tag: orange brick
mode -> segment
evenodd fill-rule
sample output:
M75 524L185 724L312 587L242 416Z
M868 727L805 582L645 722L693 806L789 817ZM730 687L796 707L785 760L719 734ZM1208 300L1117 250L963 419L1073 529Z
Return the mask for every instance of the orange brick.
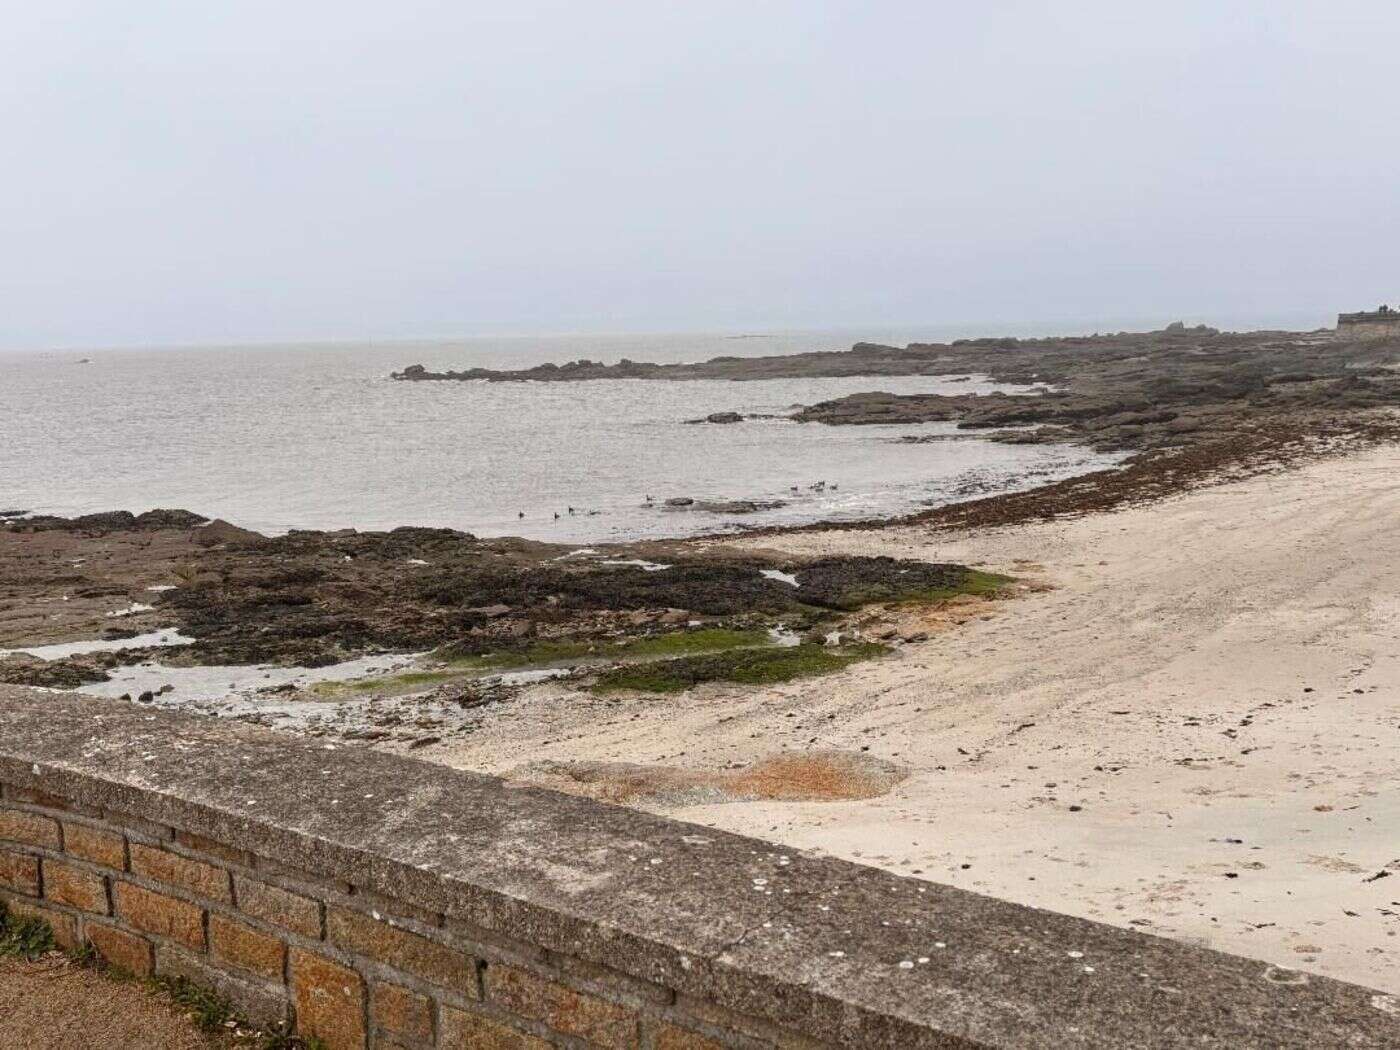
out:
M450 1007L444 1007L438 1045L441 1050L551 1050L551 1044L540 1038L517 1030L486 1016Z
M157 848L133 842L130 847L131 872L150 879L182 888L200 896L226 903L232 903L230 876L225 870Z
M125 843L122 835L108 830L70 823L63 823L64 848L66 852L81 859L121 871L125 870Z
M129 924L143 931L168 937L201 951L205 948L203 910L192 904L124 882L118 882L114 885L117 914Z
M280 982L283 976L286 947L280 940L240 923L219 915L211 914L208 927L209 945L211 954L243 969Z
M45 897L51 901L84 911L105 915L110 914L110 905L105 877L66 863L45 859L42 864L43 888Z
M296 1010L298 1034L321 1039L329 1050L363 1050L366 1044L364 1016L365 984L359 974L317 954L294 948L290 951L291 983Z
M493 964L486 969L487 997L510 1012L542 1022L559 1032L577 1036L608 1050L628 1050L638 1043L638 1016L630 1009L574 990L516 967L504 964Z
M313 939L321 939L321 903L301 895L238 875L234 875L235 896L239 909L259 919Z
M84 925L86 938L100 957L109 965L124 972L141 977L150 976L154 970L153 949L151 943L142 938L117 928L90 922Z
M723 1044L695 1032L679 1028L671 1024L663 1023L655 1033L652 1045L655 1050L726 1050Z
M76 951L79 946L76 921L73 917L57 911L37 905L7 894L0 894L0 901L5 904L9 914L24 919L36 919L48 925L58 946L69 951Z
M349 909L330 907L327 913L327 939L345 950L366 956L471 998L479 997L474 957Z
M390 1032L427 1043L432 1041L431 1003L427 998L396 985L376 981L373 987L372 1004L372 1017L375 1025Z
M37 857L4 850L0 850L0 888L4 888L35 897L39 896L39 862Z
M48 817L7 808L0 808L0 840L8 840L25 844L59 850L61 842L58 822Z

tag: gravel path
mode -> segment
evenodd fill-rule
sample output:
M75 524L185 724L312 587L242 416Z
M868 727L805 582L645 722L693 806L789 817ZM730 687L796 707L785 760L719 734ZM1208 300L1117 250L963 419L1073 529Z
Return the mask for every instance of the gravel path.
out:
M55 953L32 963L0 958L0 1050L226 1050L239 1044L234 1039L204 1034L165 1000L136 982L114 978L89 968L77 966Z

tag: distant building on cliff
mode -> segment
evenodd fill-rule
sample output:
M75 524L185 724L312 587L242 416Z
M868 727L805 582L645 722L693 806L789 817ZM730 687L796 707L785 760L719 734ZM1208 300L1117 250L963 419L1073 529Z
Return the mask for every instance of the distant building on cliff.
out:
M1342 313L1338 315L1337 335L1353 338L1391 338L1400 337L1400 310L1393 309L1386 305L1381 305L1377 310L1352 313Z

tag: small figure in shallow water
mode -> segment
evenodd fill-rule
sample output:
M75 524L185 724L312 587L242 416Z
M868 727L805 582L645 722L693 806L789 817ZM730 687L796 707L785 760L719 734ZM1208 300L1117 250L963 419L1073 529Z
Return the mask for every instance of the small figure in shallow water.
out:
M560 519L560 515L558 512L554 512L553 515L554 520L558 520Z
M518 512L518 519L522 520L526 517L525 516L524 512Z
M569 515L575 515L575 508L571 506L567 508Z

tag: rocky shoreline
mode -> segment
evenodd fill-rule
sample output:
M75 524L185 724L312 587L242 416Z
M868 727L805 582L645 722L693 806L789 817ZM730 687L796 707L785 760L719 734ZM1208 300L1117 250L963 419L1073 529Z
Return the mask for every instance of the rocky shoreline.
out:
M0 521L0 682L69 688L122 680L132 667L229 669L261 668L268 684L244 691L253 699L316 703L331 698L418 696L435 708L473 710L560 675L584 691L678 692L710 683L765 683L830 672L924 635L925 611L1015 592L1015 584L964 565L854 556L800 557L693 539L578 547L513 538L485 539L451 529L301 531L270 537L182 509L92 514L70 519L6 511ZM642 377L755 379L783 375L988 374L1001 381L1041 385L1035 393L956 396L866 393L801 408L793 418L830 426L942 421L1002 441L1066 441L1127 454L1118 466L1027 490L967 500L895 520L746 530L746 536L916 522L930 529L983 528L1094 512L1400 439L1398 344L1283 333L1236 335L1175 326L1161 332L1053 340L978 340L944 346L872 347L783 358L721 358L698 365L580 364L515 373L399 373L404 379ZM666 510L739 513L750 507L673 498ZM172 685L139 687L137 700L179 702ZM321 680L273 674L277 668L328 669ZM696 423L742 425L729 414ZM380 668L362 664L375 657L393 657Z
M142 513L112 512L72 518L14 517L0 525L0 682L73 689L127 679L135 667L147 677L125 695L145 702L181 705L191 669L205 668L244 701L222 709L258 721L260 701L270 710L338 702L358 712L339 734L378 740L373 726L406 722L403 711L363 711L365 699L405 697L420 711L474 712L544 680L566 678L598 696L621 691L666 695L710 682L763 683L828 672L876 656L921 632L899 627L904 610L964 599L982 602L1011 587L1011 581L955 564L867 557L797 557L701 547L680 541L580 548L515 539L482 539L457 530L404 527L387 532L297 531L272 538L180 509ZM279 668L328 669L329 675L288 676Z
M1161 331L1038 339L991 338L897 347L857 342L850 350L751 358L721 357L694 364L653 364L624 360L612 366L586 360L512 371L475 368L434 372L416 364L392 375L399 381L571 382L607 379L744 381L799 378L985 375L994 381L1036 388L1031 394L898 395L874 390L803 407L789 418L831 425L869 425L950 422L1006 443L1080 442L1099 450L1138 452L1177 447L1256 428L1260 423L1322 417L1400 405L1400 340L1354 339L1332 331L1225 333L1209 327L1175 324ZM736 413L719 413L692 423L734 424L742 421Z
M1172 494L1217 479L1254 473L1306 458L1398 439L1395 412L1400 400L1400 339L1355 338L1342 331L1229 333L1177 323L1159 331L1038 339L989 338L896 347L857 342L850 350L751 358L723 357L692 364L574 362L513 371L480 369L434 372L415 364L392 376L401 381L565 382L623 378L680 381L700 379L749 380L833 377L937 376L945 378L978 375L1028 388L1028 392L973 395L906 394L872 391L800 407L789 419L838 427L950 422L969 435L1007 444L1073 444L1126 456L1118 466L1022 492L973 499L892 520L950 527L999 525L1093 511ZM827 528L866 528L882 524L874 521L756 529L759 535ZM724 413L687 422L733 426L744 421L736 413ZM943 442L951 436L940 433L900 437L905 442Z

